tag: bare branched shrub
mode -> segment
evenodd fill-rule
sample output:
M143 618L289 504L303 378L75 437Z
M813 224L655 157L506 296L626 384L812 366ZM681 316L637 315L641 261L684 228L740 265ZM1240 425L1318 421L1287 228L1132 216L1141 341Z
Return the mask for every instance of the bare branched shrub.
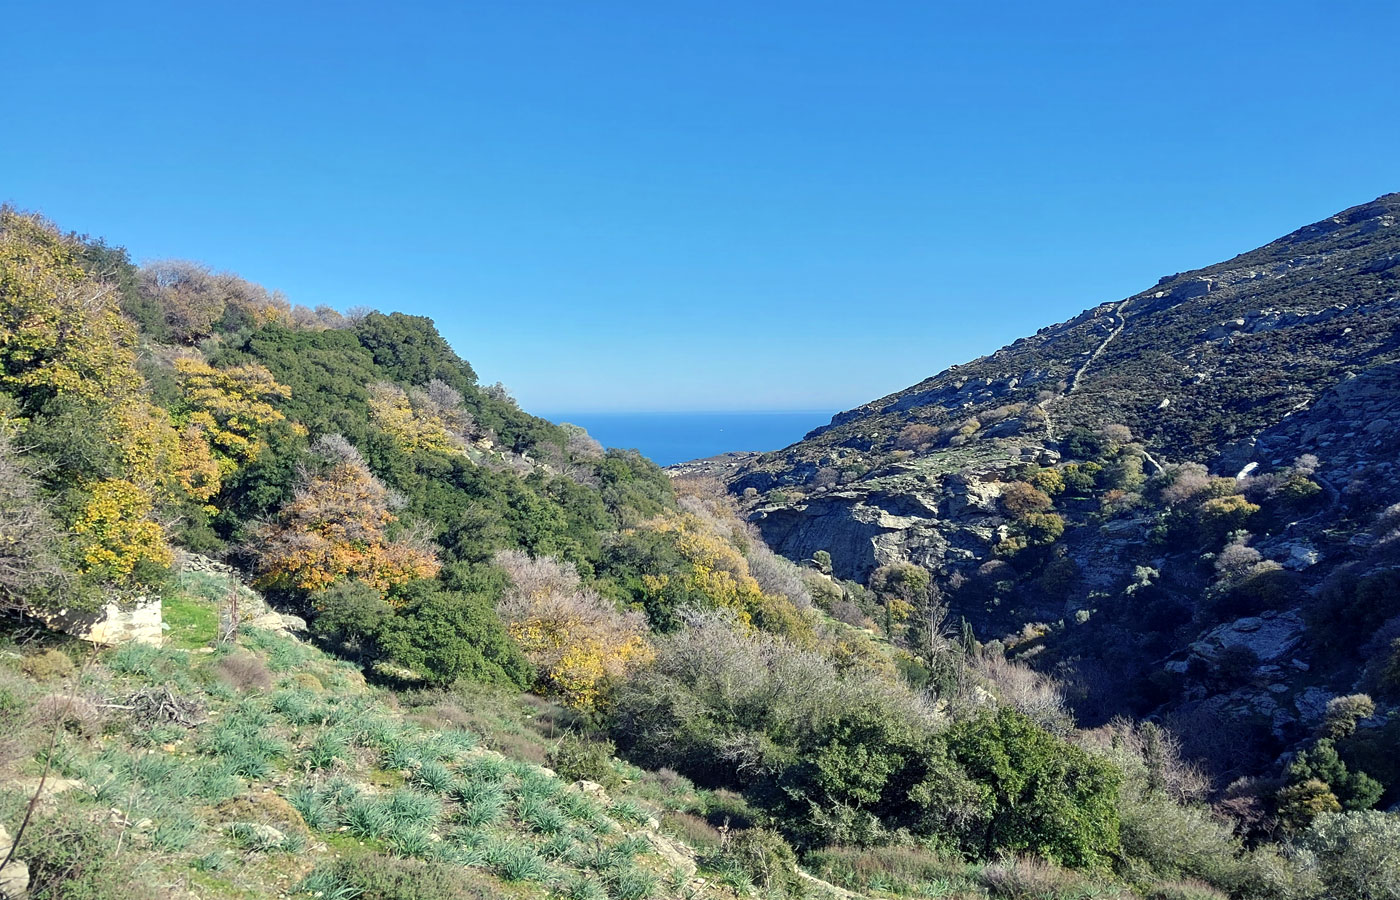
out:
M323 434L311 445L311 452L315 455L332 464L345 464L359 466L366 465L363 457L355 446L340 433Z
M561 423L560 427L566 430L568 434L566 449L567 454L572 457L582 459L600 459L604 454L603 445L595 439L583 428L569 423Z
M831 602L829 612L833 619L858 628L869 627L871 623L859 606L847 599L842 598Z
M1082 741L1111 755L1129 775L1139 774L1145 785L1161 791L1179 804L1204 800L1212 788L1211 779L1198 765L1185 759L1179 737L1170 729L1151 723L1138 723L1122 718L1116 718L1107 725L1081 734Z
M141 290L157 302L174 336L183 343L194 343L211 334L215 325L230 309L254 321L277 317L298 320L287 301L278 294L230 273L215 273L203 264L180 260L165 260L151 263L143 267L140 274ZM305 310L314 325L315 313Z
M508 593L514 603L552 593L564 593L578 590L582 581L572 563L547 556L533 557L523 550L504 550L497 553L493 560L496 566L504 571L512 587Z
M260 658L248 653L238 653L223 658L214 665L215 674L228 685L239 691L256 690L268 690L273 684L272 675Z
M1022 413L1025 408L1025 404L1008 404L978 413L977 419L983 426L997 423Z
M1051 498L1040 490L1028 483L1019 481L1013 481L1003 485L999 499L1002 507L1008 515L1019 519L1035 512L1041 512L1051 509L1053 505Z
M1263 560L1259 551L1247 545L1248 537L1241 535L1232 540L1217 556L1215 563L1216 572L1219 578L1228 582L1238 581L1250 574L1251 570Z
M1099 429L1098 434L1110 443L1120 445L1128 443L1132 441L1132 433L1129 427L1120 423L1115 423L1106 425Z
M785 597L798 609L811 608L812 598L803 580L801 569L790 561L772 552L762 540L756 529L749 527L748 531L749 543L748 561L750 573L755 579L764 593Z
M455 389L439 379L433 379L424 387L411 389L407 394L414 409L424 416L439 421L452 434L464 442L468 442L479 436L480 430L475 419L466 409L463 396Z
M1073 731L1074 724L1073 717L1064 698L1061 686L1052 678L1022 665L999 656L980 658L977 663L978 671L990 682L1001 701L1011 706L1051 733L1064 736Z
M940 429L934 426L923 424L911 424L903 428L899 433L895 442L897 448L909 450L918 450L930 445L938 440L940 433Z
M1189 462L1170 467L1168 473L1170 481L1161 491L1161 499L1170 506L1186 501L1207 490L1210 486L1212 479L1203 465Z
M832 660L819 653L800 649L778 637L742 630L728 611L690 609L681 612L687 627L659 643L655 661L623 685L618 701L624 712L619 731L641 753L688 755L684 747L699 741L741 779L762 774L770 735L801 734L850 709L882 709L893 719L931 730L937 726L939 716L920 698L898 684L868 675L868 671L843 675ZM673 711L699 716L703 709L724 710L724 720L730 723L723 733L696 734L690 722L673 718Z
M67 587L71 579L59 556L60 537L48 507L39 492L37 484L25 469L19 455L6 435L0 434L0 536L0 608L18 610L32 604L45 605L50 598L57 599L67 594Z
M338 330L347 328L351 325L340 312L329 306L323 304L315 307L314 311L319 328Z
M89 700L82 697L65 694L54 693L43 696L36 701L31 713L34 723L46 729L61 728L77 734L90 737L101 733L105 719L103 712Z
M509 586L498 603L498 612L529 659L538 666L545 681L571 705L580 708L592 707L605 689L633 665L651 656L645 617L640 612L619 610L616 605L583 586L573 565L548 557L533 558L519 550L499 552L493 561L508 575Z

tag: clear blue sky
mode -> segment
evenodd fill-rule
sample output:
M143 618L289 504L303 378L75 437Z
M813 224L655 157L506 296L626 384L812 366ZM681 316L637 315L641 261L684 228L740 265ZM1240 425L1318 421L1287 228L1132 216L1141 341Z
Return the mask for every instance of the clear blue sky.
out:
M885 394L1096 304L1145 288L1161 275L1214 262L1400 186L1400 4L1393 2L877 2L186 2L11 3L1 25L0 198L127 246L137 259L185 256L238 272L307 305L368 306L430 315L486 381L504 380L526 407L543 410L844 408Z

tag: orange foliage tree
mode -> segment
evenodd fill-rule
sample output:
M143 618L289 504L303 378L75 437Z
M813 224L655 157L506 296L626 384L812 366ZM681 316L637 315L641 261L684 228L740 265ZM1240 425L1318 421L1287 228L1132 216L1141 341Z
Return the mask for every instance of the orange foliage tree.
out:
M254 531L254 544L259 554L260 586L317 591L345 578L354 577L383 591L415 579L434 577L440 566L430 542L413 536L390 537L390 527L398 520L392 511L394 496L371 472L361 456L344 438L334 435L321 438L314 448L321 463L306 472L292 500L283 508L277 521Z

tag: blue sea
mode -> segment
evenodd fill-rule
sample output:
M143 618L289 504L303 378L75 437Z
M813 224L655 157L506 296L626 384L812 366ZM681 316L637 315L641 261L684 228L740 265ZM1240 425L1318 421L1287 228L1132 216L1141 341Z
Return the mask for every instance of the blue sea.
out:
M829 423L834 411L744 412L581 413L543 413L544 417L556 422L568 422L581 426L605 446L635 449L662 466L734 451L768 451L780 449L798 441L810 430Z

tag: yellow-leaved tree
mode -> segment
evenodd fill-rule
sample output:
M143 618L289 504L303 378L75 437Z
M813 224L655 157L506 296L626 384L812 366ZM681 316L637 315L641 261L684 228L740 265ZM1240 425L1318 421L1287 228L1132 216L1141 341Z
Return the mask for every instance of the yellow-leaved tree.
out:
M622 677L629 668L652 658L653 650L648 640L645 619L640 613L623 611L583 585L573 565L547 557L532 558L525 551L498 552L494 562L506 573L509 584L497 608L513 637L538 670L543 682L568 705L577 709L593 709L605 703L608 686Z
M460 442L449 430L446 423L436 410L422 402L414 403L415 398L392 383L378 382L368 386L368 402L375 425L388 434L407 454L422 451L450 452L460 448ZM424 392L420 397L427 398Z
M749 561L732 537L739 524L687 496L681 504L689 510L679 513L667 513L646 523L644 527L670 537L676 549L689 565L680 577L688 594L702 596L712 605L732 612L739 625L785 635L801 645L809 645L813 639L812 626L788 598L765 592L751 572ZM658 592L665 589L670 578L643 578L644 588Z
M104 404L116 404L132 399L142 387L142 378L136 367L136 331L132 324L122 317L111 287L92 278L79 264L74 245L45 220L0 208L0 388L17 395L29 409L38 409L47 400L62 394Z
M290 388L279 383L268 369L256 363L217 369L195 355L176 358L174 365L182 393L175 412L176 423L183 428L177 437L182 456L176 472L180 486L193 499L207 504L218 495L224 483L243 466L255 460L266 448L266 432L268 427L285 420L284 414L273 405L273 401L291 397ZM205 506L207 511L214 512L214 506Z
M411 534L390 538L390 527L399 520L392 511L396 497L373 474L356 449L338 434L321 437L312 448L318 462L309 468L293 497L282 509L277 521L254 530L253 543L259 558L260 586L318 591L351 576L382 590L418 579L434 577L440 568L434 547L427 539Z

